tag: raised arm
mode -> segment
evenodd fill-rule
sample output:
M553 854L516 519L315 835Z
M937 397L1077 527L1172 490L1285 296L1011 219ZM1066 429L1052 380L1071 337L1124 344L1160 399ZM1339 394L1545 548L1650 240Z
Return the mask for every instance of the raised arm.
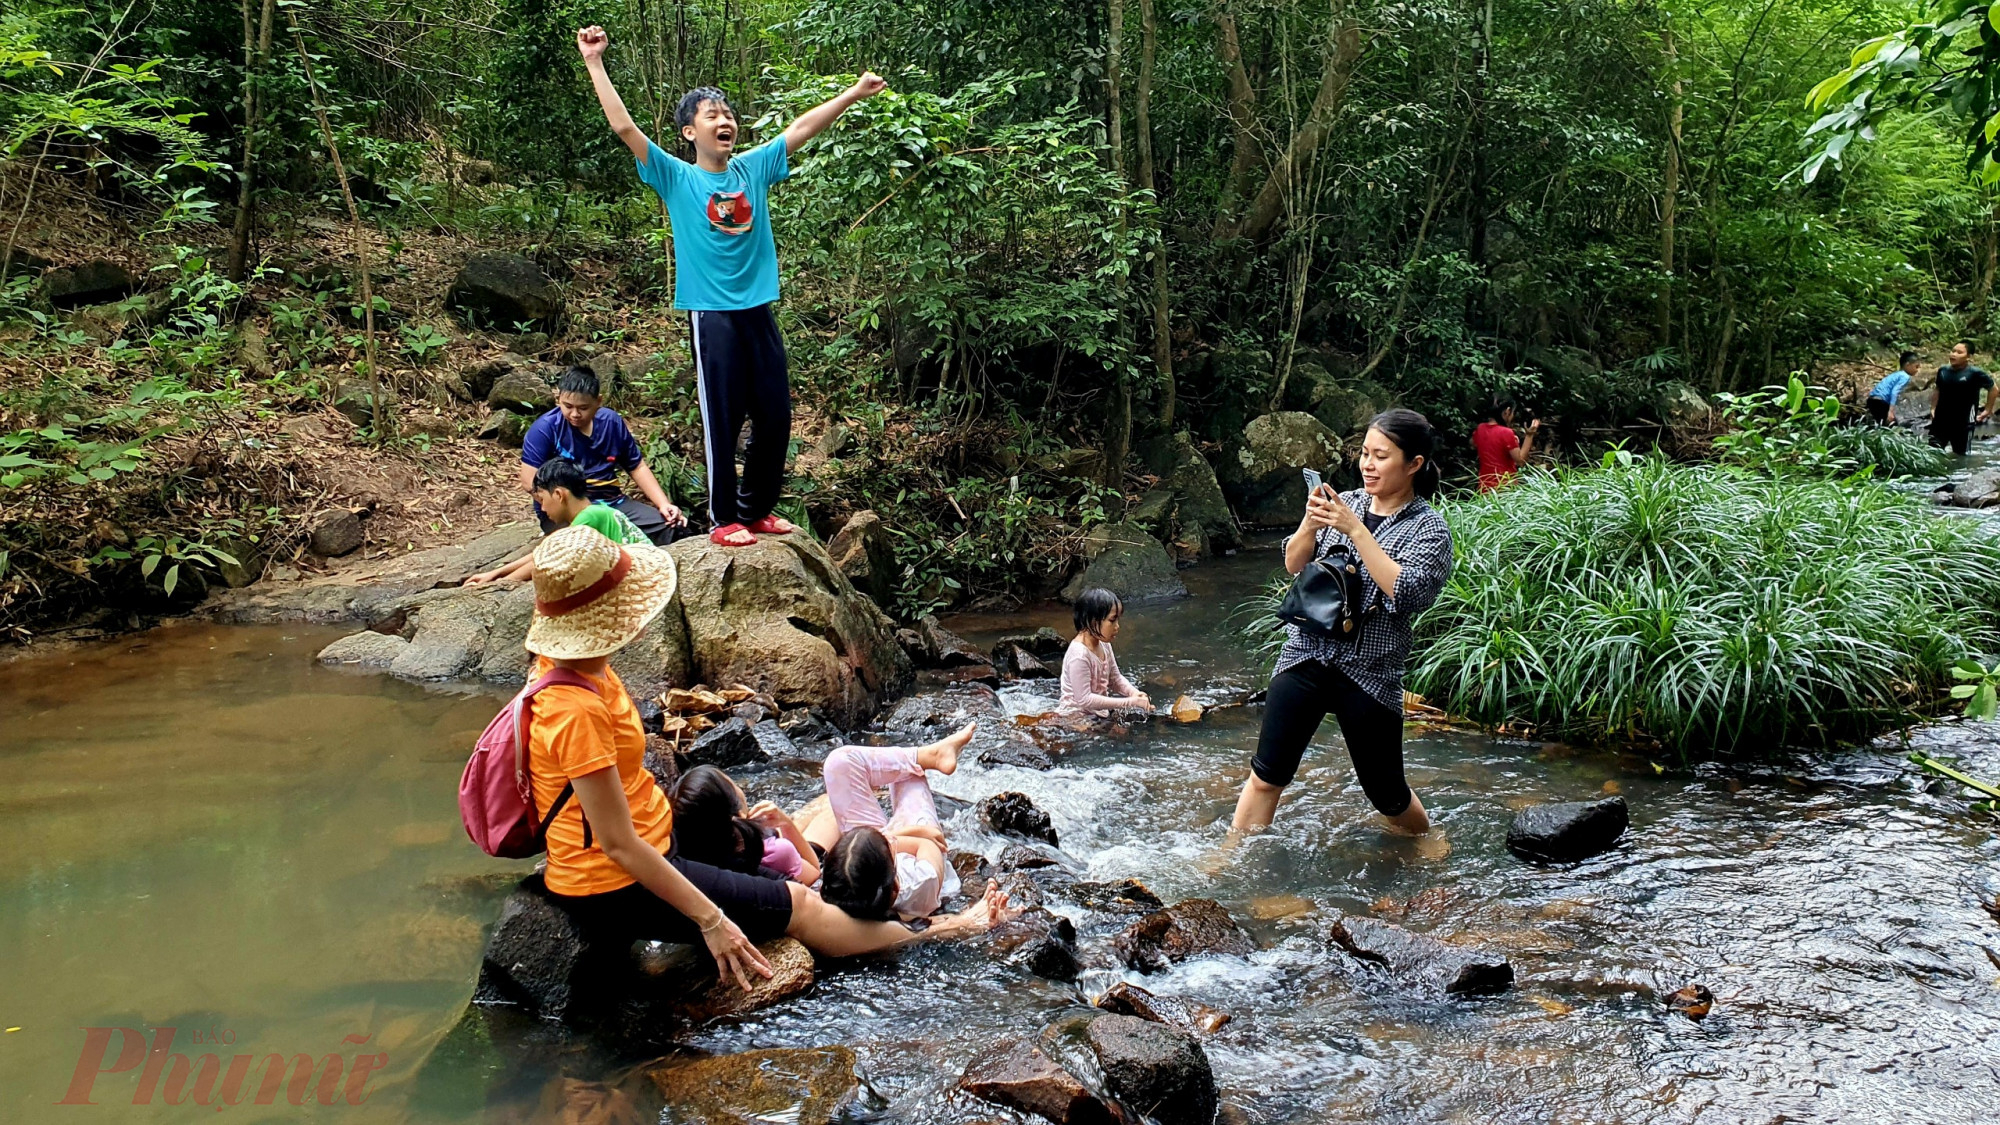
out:
M810 140L826 129L851 105L882 91L886 85L885 80L871 72L864 72L851 88L796 118L783 133L787 154L794 153Z
M1531 421L1527 428L1526 435L1514 449L1510 450L1510 454L1514 463L1518 466L1525 466L1529 461L1540 424L1540 418Z
M577 31L577 45L605 116L612 129L626 145L637 161L647 160L651 142L634 122L605 70L603 56L608 44L608 35L601 27L594 25Z

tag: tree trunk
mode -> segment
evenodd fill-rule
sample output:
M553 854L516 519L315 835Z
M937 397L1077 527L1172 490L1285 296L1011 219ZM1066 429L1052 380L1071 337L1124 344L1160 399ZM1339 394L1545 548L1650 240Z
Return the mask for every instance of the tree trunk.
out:
M1153 352L1163 389L1161 424L1167 433L1173 433L1176 409L1176 392L1170 322L1169 275L1165 213L1158 197L1150 109L1157 48L1157 26L1154 0L1140 0L1142 50L1135 108L1138 149L1140 187L1153 195L1155 207L1161 207L1158 238L1152 257L1153 293Z
M1989 211L1982 240L1984 252L1969 302L1970 314L1966 327L1967 334L1976 334L1984 331L1989 319L1989 306L1993 291L1996 273L2000 271L2000 199L1996 199Z
M1673 317L1673 288L1675 265L1675 226L1677 195L1679 188L1683 109L1683 87L1677 64L1677 54L1671 25L1663 25L1661 35L1665 64L1671 79L1666 152L1661 191L1660 220L1660 262L1663 276L1658 299L1657 317L1659 337L1663 347L1670 343Z
M1255 134L1255 92L1247 74L1234 12L1234 0L1222 0L1212 8L1219 35L1218 54L1228 77L1229 89L1227 108L1232 127L1232 159L1216 227L1218 234L1234 225L1231 219L1247 189L1260 155L1260 147Z
M365 233L358 210L316 81L311 62L294 12L287 11L288 21L302 64L303 72L323 138L336 173L352 225L353 244L358 263L364 314L365 356L370 383L371 426L375 440L379 445L387 436L382 408L381 380L378 366L372 285Z
M1357 23L1343 10L1339 11L1328 41L1321 84L1306 117L1294 133L1286 149L1268 172L1263 184L1244 214L1241 225L1232 230L1218 230L1219 236L1259 239L1269 232L1283 213L1284 198L1297 170L1307 166L1332 128L1361 55L1363 40Z
M1122 487L1124 465L1129 453L1132 427L1132 399L1130 350L1128 346L1127 281L1122 278L1114 288L1113 298L1117 312L1117 338L1121 345L1113 361L1116 365L1115 399L1106 447L1105 485L1116 490ZM1107 133L1111 168L1121 185L1121 197L1117 209L1117 225L1121 244L1128 224L1127 207L1123 194L1126 172L1122 145L1121 60L1123 0L1108 0L1105 74Z
M1486 275L1488 254L1489 187L1485 148L1485 119L1489 91L1493 28L1493 0L1484 0L1482 25L1474 81L1475 90L1472 107L1472 131L1469 141L1472 159L1471 182L1468 195L1467 220L1469 231L1469 258Z
M264 0L253 40L250 0L241 0L244 35L244 75L243 88L244 118L242 160L239 172L239 190L225 273L231 281L240 282L246 277L255 203L255 135L261 121L261 77L271 51L274 26L275 0Z

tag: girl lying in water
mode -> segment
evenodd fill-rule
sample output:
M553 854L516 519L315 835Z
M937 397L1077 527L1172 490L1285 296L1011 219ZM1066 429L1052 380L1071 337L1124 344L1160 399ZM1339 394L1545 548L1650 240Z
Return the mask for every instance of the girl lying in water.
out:
M820 885L823 899L856 919L879 921L925 918L938 910L942 901L959 890L959 879L945 856L946 841L925 775L930 769L949 776L976 728L970 724L946 739L918 748L841 746L830 753L823 768L828 804L808 819L803 829L769 801L750 807L739 785L712 765L695 767L677 781L673 794L680 855L735 871ZM885 815L875 794L884 785L891 791L892 813Z

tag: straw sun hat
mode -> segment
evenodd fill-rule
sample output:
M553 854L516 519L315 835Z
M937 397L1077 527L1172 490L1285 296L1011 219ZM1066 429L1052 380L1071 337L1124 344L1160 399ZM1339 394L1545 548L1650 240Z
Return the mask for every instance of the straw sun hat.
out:
M534 551L535 613L525 643L530 652L553 659L585 659L609 655L635 639L672 599L678 584L674 559L665 550L642 546L626 549L592 528L572 526L550 533Z

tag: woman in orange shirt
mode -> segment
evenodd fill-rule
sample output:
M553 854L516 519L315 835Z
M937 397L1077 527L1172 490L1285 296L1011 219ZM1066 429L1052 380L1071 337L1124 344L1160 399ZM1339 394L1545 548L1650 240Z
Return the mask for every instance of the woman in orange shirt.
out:
M644 732L634 704L608 660L666 608L675 593L677 575L671 555L659 550L627 550L590 528L572 527L549 534L534 552L536 611L525 646L537 657L531 680L558 666L578 672L597 690L561 684L543 690L533 703L528 742L536 808L545 811L570 784L576 799L564 807L548 829L547 887L596 944L646 939L706 945L722 974L748 989L750 974L772 974L756 944L785 934L828 956L853 956L917 940L979 933L1019 913L993 885L981 901L919 933L894 922L865 922L850 917L801 884L760 878L681 858L674 853L671 805L643 765Z

